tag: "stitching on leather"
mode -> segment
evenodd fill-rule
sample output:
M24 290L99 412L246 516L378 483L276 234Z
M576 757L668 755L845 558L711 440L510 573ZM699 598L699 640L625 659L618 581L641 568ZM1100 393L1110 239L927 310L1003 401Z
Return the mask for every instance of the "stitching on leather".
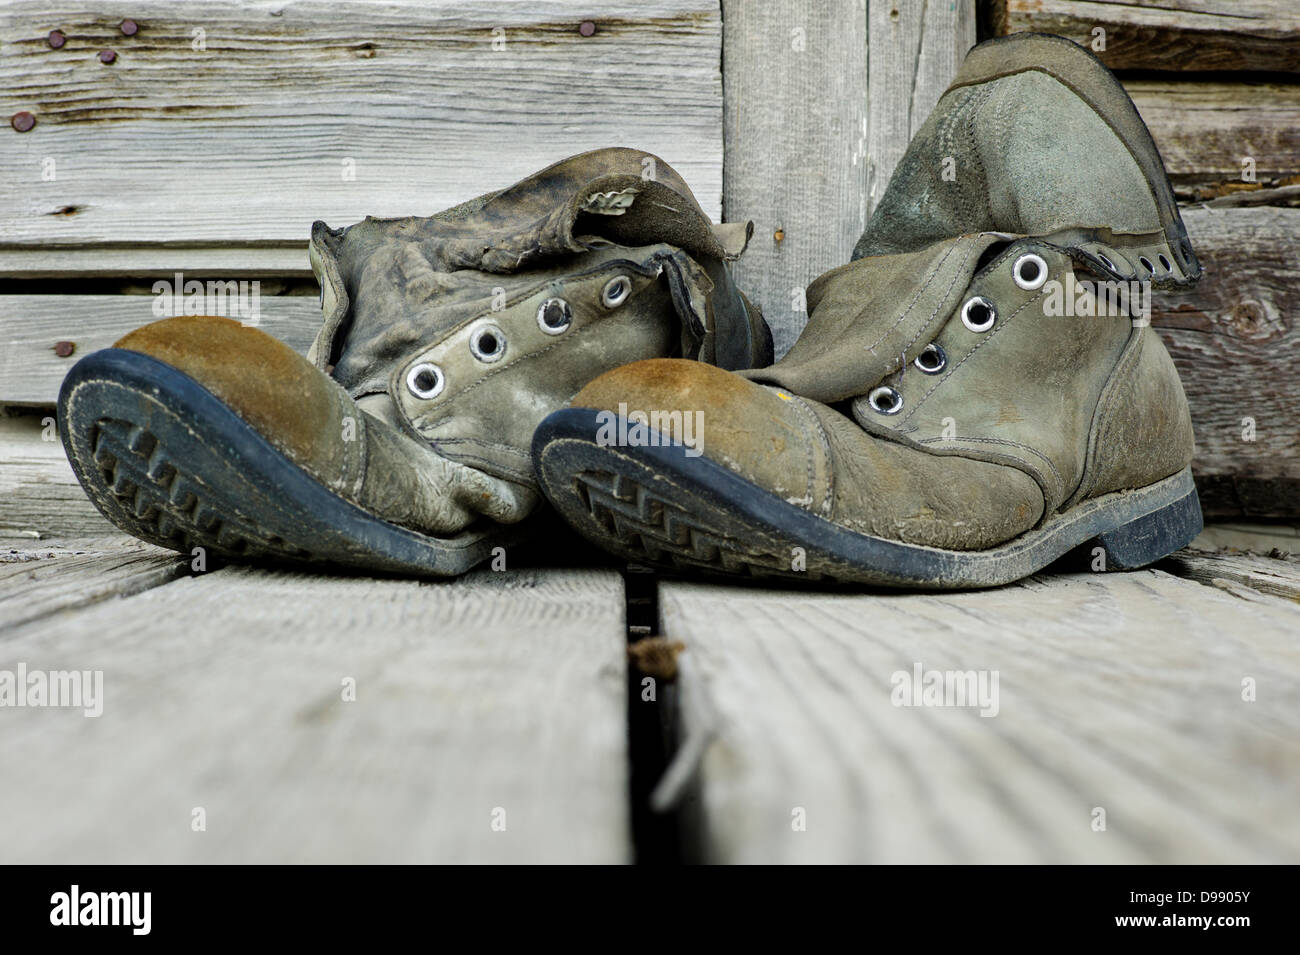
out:
M508 453L521 458L528 458L529 454L511 445L470 437L462 437L458 438L447 438L435 439L430 443L434 449L454 445L471 445L486 449Z
M538 350L524 354L513 360L486 372L464 390L448 396L449 400L443 404L443 413L432 419L426 413L421 415L419 419L423 423L418 425L413 417L412 424L418 429L435 427L457 412L448 406L466 396L492 378L520 365L529 360L542 356L566 342L600 327L603 319L610 316L600 316L588 324L574 330L570 333ZM402 403L398 401L399 409Z
M965 131L968 141L968 151L978 166L980 180L984 187L973 191L983 199L983 211L990 221L994 220L988 193L988 175L979 152L975 134L976 125L992 97L994 84L986 84L974 98L978 101L969 114L969 120L965 127ZM959 189L959 194L964 197L971 191Z
M972 241L967 244L966 252L941 300L938 302L925 322L919 324L916 332L913 336L904 346L903 353L913 346L930 325L960 277L964 274L965 265L973 251L976 243ZM900 368L904 366L900 363Z
M1030 452L1043 461L1050 469L1059 486L1064 490L1064 482L1059 470L1048 456L1034 448L1025 444L1007 439L1002 439L990 437L975 437L961 436L949 439L941 437L936 437L921 439L919 443L930 444L942 441L956 443L967 442L990 443L1011 446Z
M822 517L829 517L832 510L834 470L831 458L831 453L829 437L816 414L806 400L798 396L794 396L795 402L812 422L822 447L826 464L826 476L824 497L818 509Z
M1123 384L1128 381L1133 369L1138 363L1145 348L1145 336L1138 335L1134 346L1113 372L1116 387L1108 388L1105 400L1105 405L1101 412L1103 424L1094 446L1089 449L1089 459L1085 463L1085 474L1091 470L1086 490L1076 493L1076 497L1082 500L1096 485L1100 466L1095 455L1108 447L1111 434L1115 426L1116 416L1111 414L1118 395L1123 389Z
M991 451L982 452L988 457L998 459L1004 462L1011 462L1011 466L1016 470L1027 470L1040 488L1040 493L1044 494L1044 518L1048 513L1048 494L1047 487L1048 483L1043 472L1029 462L1010 454L1001 454ZM965 439L955 439L959 441ZM1016 467L1017 463L1020 467Z
M903 323L917 302L937 277L944 264L953 253L959 245L965 245L968 251L967 258L969 257L969 247L973 243L960 239L951 245L931 271L929 275L919 286L916 292L892 325L883 331L878 339L870 345L866 346L866 350L874 353L876 347L884 341L893 330ZM939 311L936 306L935 312Z
M528 467L517 468L485 456L450 448L450 453L444 454L439 449L439 444L447 444L452 442L434 442L431 446L433 450L452 462L466 466L475 467L471 462L478 462L476 469L495 477L501 477L500 471L513 476L504 478L522 486L531 488L536 486L536 479L531 467L531 459L513 449L505 448L500 449L528 460ZM471 445L479 443L469 439Z
M1018 314L1044 296L1044 291L1040 290L1034 297L1028 300L1008 316L1004 321L997 323L992 331L988 334L949 371L924 394L909 413L899 421L899 426L907 422L921 407L936 390L950 379L961 366L981 348L990 341L1003 329L1009 326Z
M807 505L801 505L811 511L815 488L815 460L811 441L805 441L806 456L805 465L806 469L805 482L805 497L808 501ZM796 399L793 403L797 406L799 415L805 417L810 413L807 409L800 406L796 395ZM770 391L776 391L780 390L770 386L765 386Z

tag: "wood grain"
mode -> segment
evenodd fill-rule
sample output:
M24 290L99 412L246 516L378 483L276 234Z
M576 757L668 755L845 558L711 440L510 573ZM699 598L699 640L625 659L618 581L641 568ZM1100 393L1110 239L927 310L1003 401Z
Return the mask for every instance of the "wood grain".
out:
M1254 192L1282 182L1295 182L1300 175L1300 86L1271 82L1226 83L1198 81L1128 79L1123 83L1152 133L1178 197L1185 200L1206 199L1242 190ZM1243 180L1246 159L1253 160L1252 181ZM1300 47L1300 25L1296 42Z
M1275 598L1255 603L1157 570L1126 573L1045 575L999 590L947 595L836 595L732 589L701 584L669 583L660 588L664 635L685 643L679 680L687 740L682 751L700 754L687 802L705 827L705 858L719 862L1239 863L1300 861L1300 820L1292 785L1300 765L1300 608ZM969 707L892 706L893 675L919 662L925 670L999 671L998 712L986 719ZM1256 700L1244 701L1242 680L1255 680ZM1097 807L1105 810L1105 831L1092 829ZM802 809L807 829L793 828Z
M778 358L793 344L807 319L802 290L820 273L845 262L865 225L868 151L867 16L865 0L831 0L813 6L792 0L759 4L748 0L724 0L723 62L725 103L724 209L728 219L752 219L756 226L749 249L734 269L738 284L762 309L772 329Z
M1186 209L1183 217L1206 274L1197 287L1189 292L1156 293L1153 297L1153 319L1178 368L1191 409L1197 444L1193 466L1206 515L1214 517L1282 518L1300 516L1300 381L1294 371L1300 364L1300 270L1294 250L1300 241L1300 210L1267 208Z
M1027 31L1061 34L1086 45L1093 44L1097 27L1104 30L1105 48L1095 51L1111 68L1174 71L1300 71L1300 47L1294 40L1300 32L1300 12L1291 0L1042 0L986 0L992 30L998 34Z
M139 295L0 295L0 336L5 348L0 354L0 404L53 404L66 372L84 355L109 346L128 332L163 317L153 313L153 296ZM260 295L258 328L305 354L322 322L316 297ZM54 344L63 341L72 342L76 350L66 358L55 354Z
M83 540L59 540L46 545L35 542L0 539L0 631L61 611L87 606L114 597L127 596L174 580L188 571L189 558L122 535L106 535Z
M622 583L613 571L488 571L440 584L230 568L179 580L127 598L38 620L3 633L0 668L103 670L104 712L98 719L68 710L22 708L5 711L5 757L0 773L0 844L9 863L258 862L628 862L629 857ZM206 812L206 831L191 829L196 806ZM355 679L355 702L343 701L344 679Z
M293 242L220 246L190 246L143 240L119 247L110 243L85 247L0 247L0 277L7 279L69 279L92 278L143 279L171 278L177 270L196 278L219 277L224 280L282 278L313 279L308 257L308 239L299 236Z
M354 2L311 0L169 3L158 0L103 0L80 6L64 4L55 18L42 0L15 0L0 7L0 116L27 110L37 117L34 130L20 134L5 126L0 154L0 272L29 270L32 249L102 249L115 255L132 243L243 248L253 266L259 244L305 243L314 218L340 227L368 216L426 215L492 189L499 189L564 156L603 146L626 145L659 155L684 175L707 213L720 213L722 160L721 21L718 3L707 0L611 0L594 13L557 0L510 0L485 6L463 0ZM45 36L55 24L68 36L63 49L51 50ZM128 15L141 25L137 36L124 37L118 25ZM598 25L594 37L581 37L578 24L590 15ZM111 67L96 58L106 47L118 53ZM195 51L193 31L202 29L206 50ZM56 179L45 180L46 160L53 160Z
M1206 584L1219 586L1233 584L1300 604L1300 556L1284 558L1280 557L1225 553L1201 552L1189 549L1181 551L1166 561L1180 576ZM1299 545L1300 540L1292 538Z

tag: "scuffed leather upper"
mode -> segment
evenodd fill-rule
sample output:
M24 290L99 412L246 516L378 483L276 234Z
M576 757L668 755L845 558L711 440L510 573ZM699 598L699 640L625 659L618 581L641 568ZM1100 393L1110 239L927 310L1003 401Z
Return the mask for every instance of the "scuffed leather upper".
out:
M673 353L736 369L771 361L766 325L732 283L725 264L742 252L750 227L712 225L676 172L660 159L632 149L605 149L566 159L513 186L428 218L369 219L341 231L315 223L309 255L322 287L324 324L308 358L339 381L356 400L387 394L397 423L445 457L532 487L528 448L535 425L599 373L631 361ZM562 331L544 328L538 312L550 299L565 302L572 318ZM437 389L412 389L411 376L432 365L441 383ZM612 306L605 291L620 277L630 283L629 295ZM497 350L489 357L470 348L485 332Z
M1126 92L1110 71L1086 49L1063 37L1039 34L1016 34L984 42L970 51L957 77L909 144L853 253L855 258L917 250L944 238L986 230L1046 236L1076 230L1073 244L1090 257L1092 268L1114 279L1151 281L1158 287L1183 287L1196 282L1202 271L1189 242L1157 148Z
M909 543L963 550L987 548L1006 541L1085 497L1152 483L1186 468L1194 449L1186 400L1163 345L1151 328L1127 314L1055 314L1053 281L1065 288L1090 261L1081 250L1045 239L990 233L951 238L916 252L860 260L823 275L809 290L811 320L786 358L768 368L732 374L679 362L644 362L603 375L577 396L574 406L703 414L701 452L790 503L853 530ZM963 306L978 296L994 306L995 317L987 330L973 330L961 321ZM1047 266L1042 281L1027 289L1015 281L1016 262L1030 254ZM947 362L938 374L926 374L914 362L930 344L943 348ZM882 413L868 398L877 387L893 388L902 403L893 414Z

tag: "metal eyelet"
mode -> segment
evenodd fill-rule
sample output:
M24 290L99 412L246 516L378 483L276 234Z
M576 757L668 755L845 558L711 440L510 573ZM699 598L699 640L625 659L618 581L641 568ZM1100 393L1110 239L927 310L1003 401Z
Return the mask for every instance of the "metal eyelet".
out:
M607 308L614 308L622 304L630 295L632 287L631 280L625 275L617 275L608 282L604 287L601 294L601 303Z
M543 332L550 335L559 335L568 330L572 322L572 309L568 302L561 298L552 298L543 302L539 307L537 314L537 323Z
M505 355L507 343L505 335L497 325L492 323L483 323L470 335L469 348L475 358L484 363L493 363L500 360Z
M1138 261L1148 274L1154 274L1155 270L1153 265L1147 257L1143 256L1139 256Z
M935 343L929 343L914 360L915 367L925 374L933 375L941 373L946 366L947 360L946 353L942 347Z
M875 412L886 415L894 415L899 413L903 406L903 399L901 393L891 386L882 385L875 388L868 394L868 402Z
M982 296L974 296L963 304L961 311L961 319L964 325L973 332L982 333L992 328L996 320L996 308L992 301Z
M443 390L445 386L445 378L444 374L438 365L431 363L422 363L414 366L410 369L406 377L406 385L411 394L417 398L427 400L437 397Z
M1172 271L1172 265L1169 259L1162 253L1158 255L1158 260L1161 266L1164 271Z
M1025 290L1035 290L1039 288L1046 282L1048 275L1048 265L1042 257L1034 253L1026 253L1017 258L1012 268L1013 278L1018 287Z

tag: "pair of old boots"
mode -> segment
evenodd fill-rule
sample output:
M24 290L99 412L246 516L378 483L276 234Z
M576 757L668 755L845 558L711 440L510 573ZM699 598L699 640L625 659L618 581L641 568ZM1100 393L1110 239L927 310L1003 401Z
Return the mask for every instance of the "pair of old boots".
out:
M789 353L773 365L768 328L727 272L749 238L747 226L712 226L674 170L644 153L615 148L570 158L515 185L427 219L371 220L336 232L317 222L310 247L326 320L306 360L265 334L220 317L173 318L144 327L75 366L60 393L61 434L74 469L99 509L131 534L187 552L203 546L229 556L333 563L378 571L453 575L539 532L542 495L571 526L615 555L677 569L914 587L968 587L1015 581L1083 544L1093 547L1094 567L1140 567L1184 545L1200 530L1188 409L1174 366L1148 321L1150 287L1186 286L1200 275L1156 147L1123 88L1093 55L1062 37L1018 35L978 45L909 148L848 264L819 277L808 290L809 323Z

